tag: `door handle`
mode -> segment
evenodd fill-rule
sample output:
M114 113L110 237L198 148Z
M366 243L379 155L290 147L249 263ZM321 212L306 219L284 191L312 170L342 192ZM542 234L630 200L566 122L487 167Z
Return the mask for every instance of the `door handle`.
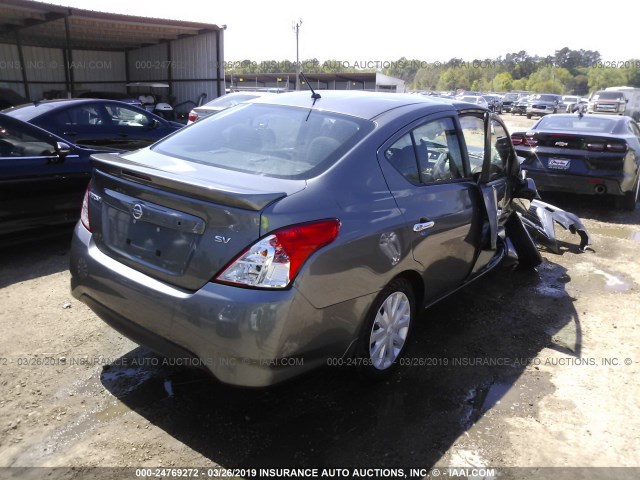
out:
M431 228L434 227L435 223L434 221L430 221L426 219L422 218L424 219L420 219L421 223L414 224L413 229L414 232L420 232Z
M77 132L71 131L66 131L62 133L64 134L62 135L69 136L76 136L77 134Z

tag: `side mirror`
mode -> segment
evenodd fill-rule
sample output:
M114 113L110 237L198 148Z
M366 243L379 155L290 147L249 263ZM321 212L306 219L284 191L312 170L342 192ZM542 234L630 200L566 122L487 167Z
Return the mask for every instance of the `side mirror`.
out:
M64 142L57 142L56 145L56 151L58 155L61 159L63 159L68 155L71 150L71 149L70 145Z
M156 128L160 125L160 121L159 120L154 118L155 119L152 119L149 125L149 128Z

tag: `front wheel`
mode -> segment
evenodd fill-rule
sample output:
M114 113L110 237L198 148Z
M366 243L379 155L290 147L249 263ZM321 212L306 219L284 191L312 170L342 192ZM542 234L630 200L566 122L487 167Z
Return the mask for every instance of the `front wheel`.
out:
M398 365L398 361L404 354L415 315L415 295L411 284L407 279L397 278L388 284L377 297L368 314L360 336L356 357L359 374L368 379L379 379L386 378Z

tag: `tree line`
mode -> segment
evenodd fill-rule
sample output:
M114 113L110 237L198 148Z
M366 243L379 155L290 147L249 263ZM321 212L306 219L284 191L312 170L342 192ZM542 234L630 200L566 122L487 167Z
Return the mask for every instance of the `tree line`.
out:
M384 74L404 80L407 88L412 90L445 91L459 89L502 92L516 90L564 94L586 95L593 91L611 86L622 86L640 87L640 59L604 61L598 51L584 50L573 50L565 47L546 57L530 55L525 51L507 54L503 57L467 61L459 58L453 58L445 62L430 62L402 57L396 61L348 61L333 59L321 62L316 59L307 59L300 62L302 71L306 73L347 73L380 71ZM288 60L257 62L245 60L229 63L226 74L291 73L296 71L296 63Z

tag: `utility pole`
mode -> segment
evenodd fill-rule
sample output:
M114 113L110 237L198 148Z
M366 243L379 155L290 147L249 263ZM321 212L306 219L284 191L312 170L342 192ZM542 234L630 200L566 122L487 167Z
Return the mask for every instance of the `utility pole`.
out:
M299 49L299 30L302 23L301 18L297 22L295 21L292 22L292 27L295 32L296 38L296 72L295 87L295 91L300 90L299 84L300 82L300 72Z

